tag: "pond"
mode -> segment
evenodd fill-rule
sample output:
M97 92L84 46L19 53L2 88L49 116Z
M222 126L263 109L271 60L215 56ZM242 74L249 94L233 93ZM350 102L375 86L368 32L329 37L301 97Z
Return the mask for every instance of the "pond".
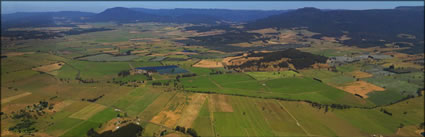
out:
M159 66L143 67L139 67L135 69L145 70L148 71L157 72L161 74L175 74L186 73L190 72L186 70L178 67L179 66L172 65L168 65L170 66Z

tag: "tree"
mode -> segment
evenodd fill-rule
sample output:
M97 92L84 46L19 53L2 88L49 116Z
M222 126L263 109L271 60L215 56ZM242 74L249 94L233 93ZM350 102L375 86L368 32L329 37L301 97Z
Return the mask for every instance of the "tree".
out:
M175 130L183 133L186 133L186 131L185 127L176 126Z
M187 131L187 133L193 137L199 137L197 134L197 133L194 129L190 128L188 128Z
M403 128L404 126L404 124L402 123L400 123L399 128Z

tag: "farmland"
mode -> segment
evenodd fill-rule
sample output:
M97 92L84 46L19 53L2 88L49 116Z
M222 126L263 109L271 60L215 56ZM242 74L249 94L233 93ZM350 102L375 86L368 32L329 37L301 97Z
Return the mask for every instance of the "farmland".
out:
M188 129L195 130L199 136L365 136L379 135L390 136L419 136L423 130L420 126L423 122L424 113L423 108L423 65L411 63L408 59L422 55L407 55L387 56L394 52L386 52L384 59L368 59L370 53L377 56L382 53L372 53L376 49L350 47L327 38L323 39L312 38L314 33L304 29L277 30L273 28L244 32L240 35L260 35L255 38L276 36L265 42L258 40L251 42L238 42L224 46L219 43L220 47L208 47L213 45L200 45L180 41L194 37L207 38L218 32L200 32L185 30L188 24L161 23L86 23L92 27L105 27L113 30L92 32L51 39L31 39L12 41L21 44L2 49L2 55L8 56L1 59L1 107L1 130L2 136L29 136L33 135L60 136L86 136L89 131L102 132L110 130L115 131L132 123L143 127L142 136L190 136ZM254 56L266 60L271 64L248 64L249 69L239 69L238 65L230 67L226 64L230 59L250 57ZM284 53L294 51L296 55L317 57L320 63L304 58L300 61L295 58L272 58L278 53ZM361 59L355 62L343 62L338 65L324 62L325 58L340 57L346 58ZM402 67L404 62L409 73L400 73L390 72L388 68L393 64ZM27 121L33 122L30 127L14 130L9 129ZM293 44L297 51L272 43ZM219 39L228 35L225 30L220 30ZM280 66L273 61L293 62ZM187 132L181 132L175 127L184 127ZM239 45L238 50L228 45ZM255 49L262 52L250 52ZM255 44L263 44L262 48Z

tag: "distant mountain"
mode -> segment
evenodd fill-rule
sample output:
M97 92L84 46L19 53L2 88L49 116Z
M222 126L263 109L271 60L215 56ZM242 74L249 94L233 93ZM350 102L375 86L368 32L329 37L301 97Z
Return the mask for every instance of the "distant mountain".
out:
M140 12L126 8L120 7L115 7L117 8L113 8L107 9L104 11L100 13L90 17L90 21L102 22L107 21L127 22L144 21L142 22L159 21L166 18L166 17L159 16Z
M251 21L267 17L273 15L275 15L287 12L289 10L240 10L218 9L187 9L183 8L169 9L156 9L136 8L131 8L131 9L142 12L156 15L165 16L177 17L185 15L191 15L195 14L202 15L208 17L212 17L216 18L220 20L235 22L244 22Z
M395 9L400 10L412 10L423 11L424 10L424 6L398 6L400 7L396 7Z
M146 12L138 10L127 8L118 7L114 8L111 8L104 11L91 17L90 17L89 21L94 22L98 22L111 21L123 23L136 22L157 22L180 23L192 23L196 24L203 23L208 24L215 23L221 19L219 19L211 16L194 13L188 13L176 16L169 16L165 14L163 15L153 14L150 12Z
M245 25L246 29L255 30L253 29L272 28L283 28L306 27L311 31L321 33L315 37L325 36L338 37L343 35L347 35L352 39L343 41L343 43L360 47L383 46L387 43L400 43L407 42L413 44L400 44L401 47L406 46L410 46L413 51L423 52L424 42L424 9L422 5L421 7L398 7L394 9L368 10L331 10L325 11L314 8L303 8L283 14L276 15L254 21ZM400 34L407 34L413 36L413 38L400 37Z
M224 21L231 22L243 22L250 21L286 12L283 10L273 10L269 11L255 10L236 10L214 9L156 9L134 8L114 7L116 8L110 8L98 14L86 12L71 11L53 12L21 12L9 14L2 14L2 30L15 27L41 27L64 26L73 26L68 23L71 22L102 22L109 21L122 23L137 22L156 22L177 23L208 24L213 24ZM57 25L59 20L61 25Z

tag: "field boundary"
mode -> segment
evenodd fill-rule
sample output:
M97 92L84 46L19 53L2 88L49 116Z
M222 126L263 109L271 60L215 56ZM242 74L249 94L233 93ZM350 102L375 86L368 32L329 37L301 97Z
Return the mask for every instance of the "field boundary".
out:
M301 128L306 134L307 136L311 136L306 130L299 122L286 108L284 105L282 105L280 101L278 101L279 105L293 118L296 122L297 126Z
M328 106L333 109L347 109L351 108L366 109L374 109L380 107L390 106L391 105L396 104L405 100L407 100L418 97L422 97L420 96L408 96L400 99L389 104L379 105L371 106L369 107L357 106L342 104L324 104L307 100L302 100L292 99L277 97L268 97L254 96L246 95L234 94L224 93L220 93L209 91L202 91L186 90L182 90L185 92L199 93L208 94L217 94L233 96L249 97L254 98L267 99L271 99L283 101L303 102L310 104L313 106Z

